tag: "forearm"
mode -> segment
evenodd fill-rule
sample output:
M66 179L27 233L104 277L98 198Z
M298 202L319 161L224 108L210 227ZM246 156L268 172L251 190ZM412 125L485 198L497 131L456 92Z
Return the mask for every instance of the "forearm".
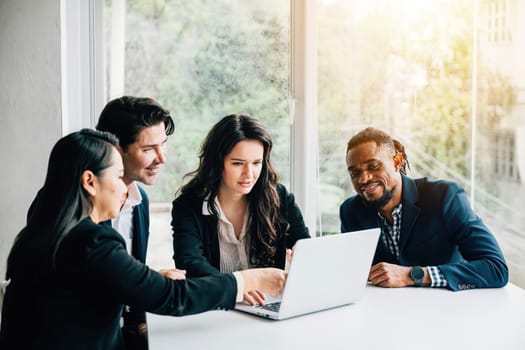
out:
M204 257L198 257L192 258L187 257L179 259L175 259L175 266L179 269L186 270L186 278L192 278L208 276L218 274L220 274L220 270L211 265L208 260Z
M446 220L446 224L451 233L450 239L457 244L459 253L457 257L438 266L440 270L446 278L449 288L454 291L459 290L477 288L495 288L504 286L508 281L508 269L502 252L494 236L489 229L478 216L474 213L464 192L460 191L456 195L451 197L450 204L442 215Z
M499 288L505 286L508 281L508 269L504 261L498 260L482 259L481 260L453 263L440 265L440 269L443 273L448 283L448 288L454 291L477 288Z

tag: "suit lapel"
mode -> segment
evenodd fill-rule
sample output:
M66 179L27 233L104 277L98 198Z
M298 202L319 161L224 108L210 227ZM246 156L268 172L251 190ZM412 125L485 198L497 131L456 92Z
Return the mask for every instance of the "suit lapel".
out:
M218 219L212 216L206 216L205 225L206 232L209 232L209 248L208 246L212 266L213 266L220 270L220 251L218 235Z
M144 231L144 213L142 209L142 203L133 208L133 227L132 250L132 255L136 258L142 262L145 262L146 245L145 238L146 235Z
M403 175L402 176L402 213L401 230L399 244L400 262L402 259L404 248L409 238L413 233L413 228L420 213L420 208L416 204L419 199L419 193L414 180Z

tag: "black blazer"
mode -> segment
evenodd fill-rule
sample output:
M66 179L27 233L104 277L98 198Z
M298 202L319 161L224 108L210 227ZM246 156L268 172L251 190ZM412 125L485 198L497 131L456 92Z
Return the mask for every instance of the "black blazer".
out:
M373 263L384 262L393 263L405 266L438 266L448 283L448 288L455 291L465 289L502 287L508 282L508 269L503 255L495 238L479 217L474 213L463 189L455 183L447 181L437 181L429 178L413 179L402 175L402 209L401 230L399 244L399 261L390 252L382 238L379 239ZM380 221L377 210L364 205L360 197L356 195L344 201L340 208L341 228L342 232L371 228L380 227Z
M174 259L177 268L187 270L187 276L194 277L205 276L220 273L220 256L217 227L217 220L213 215L202 215L202 201L193 196L184 194L173 200L172 215L172 220ZM289 193L283 185L278 185L277 189L281 201L280 214L289 224L288 232L281 232L281 239L277 242L274 267L284 269L286 256L286 249L294 246L297 240L310 237L308 229L305 225L299 208L295 202L293 194Z
M237 290L235 279L230 273L196 279L177 281L164 277L138 261L127 253L122 237L110 227L95 224L87 217L69 232L60 245L57 253L55 270L52 268L48 241L40 235L35 234L20 241L12 255L11 263L8 267L7 276L12 280L6 291L2 312L0 331L0 349L122 349L122 340L119 322L122 314L123 305L130 305L153 313L180 316L218 308L230 308L234 307Z
M147 246L149 237L149 225L150 221L149 212L149 200L145 191L139 186L137 186L141 195L142 199L141 203L140 203L133 208L132 216L133 228L132 247L131 251L133 256L142 263L146 263ZM124 310L123 315L124 325L135 326L141 323L146 323L146 313L142 310L138 310L132 306ZM102 223L105 225L111 226L111 219Z

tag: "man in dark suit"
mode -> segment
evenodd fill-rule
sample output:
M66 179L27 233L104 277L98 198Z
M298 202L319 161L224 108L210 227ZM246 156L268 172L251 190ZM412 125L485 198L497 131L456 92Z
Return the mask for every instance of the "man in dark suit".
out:
M136 183L142 183L148 185L154 184L161 166L166 162L166 155L167 137L174 132L174 123L168 111L153 99L127 96L123 96L107 103L100 116L97 126L98 130L110 132L119 138L119 151L122 156L124 167L124 175L123 180L128 187L128 197L121 209L120 215L106 224L111 225L120 233L126 242L128 253L145 264L149 230L149 202L146 192ZM147 349L147 333L146 316L144 311L127 308L123 315L124 324L122 330L126 349ZM184 278L184 272L175 269L164 272L168 277L177 278Z
M465 192L458 184L447 181L438 181L428 178L413 179L406 176L407 158L403 145L382 131L372 128L366 128L351 138L347 146L346 158L348 171L354 188L357 194L344 201L340 208L341 230L345 232L376 227L382 228L369 278L372 284L384 287L424 286L437 287L446 287L453 291L476 288L492 288L504 286L508 280L508 269L503 255L495 238L479 217L472 210Z

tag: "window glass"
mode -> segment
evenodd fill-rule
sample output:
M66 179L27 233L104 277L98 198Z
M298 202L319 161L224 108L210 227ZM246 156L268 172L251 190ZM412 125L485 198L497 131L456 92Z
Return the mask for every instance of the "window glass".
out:
M525 68L521 63L524 50L525 30L518 26L519 21L525 19L525 3L520 1L500 0L479 1L479 37L478 72L475 161L476 167L475 176L476 186L474 207L495 232L505 253L511 274L511 281L525 288L525 216L522 209L525 196Z
M453 179L468 187L470 144L467 139L470 134L471 58L471 31L472 9L467 2L433 1L321 1L319 16L319 114L321 181L340 202L352 192L345 164L346 143L351 135L367 126L375 126L397 137L406 146L412 176L429 175ZM338 214L328 207L325 216L327 220L323 225L327 231L339 230L338 221L328 216Z
M175 134L169 139L169 161L156 184L147 188L153 202L170 202L184 175L196 168L199 147L210 127L225 115L235 113L247 113L259 118L269 130L274 141L272 159L281 176L282 183L289 184L290 133L288 105L289 47L289 3L278 0L259 2L248 2L239 0L195 1L171 0L115 0L106 2L106 25L107 99L123 94L153 97L171 112L176 124ZM122 67L111 67L112 55L123 55L124 76L120 78L111 74ZM112 37L122 21L124 26L122 53ZM124 13L118 12L117 4L125 8ZM122 84L123 89L113 89Z
M456 181L472 196L474 208L495 234L507 257L511 271L511 280L525 287L525 270L518 268L525 265L525 218L518 203L525 193L523 181L525 108L523 88L525 81L525 69L518 68L519 52L524 48L512 39L525 33L513 33L513 21L518 21L516 13L525 14L525 5L510 1L391 1L330 0L319 2L318 26L320 181L322 228L324 232L339 232L338 205L347 197L354 194L346 169L345 156L346 143L353 134L367 126L375 126L398 138L406 147L411 169L409 175L413 177L429 176ZM473 32L475 18L478 24L478 31ZM520 11L512 11L512 5L521 7ZM479 44L475 53L474 41ZM475 168L471 167L473 155Z
M372 124L396 136L406 147L413 177L429 176L456 181L471 195L473 207L495 234L505 253L511 272L511 281L525 288L525 219L521 207L525 192L525 66L521 64L525 31L518 26L525 13L525 4L512 0L451 1L447 0L372 0L319 0L317 8L318 54L318 90L320 229L323 233L339 232L338 206L345 198L353 194L345 163L346 141L356 132ZM259 2L232 0L156 1L106 0L105 19L107 78L107 99L123 94L153 96L173 113L177 130L169 141L169 162L156 185L147 188L153 202L169 204L185 173L196 168L198 148L210 126L225 114L244 111L259 117L272 133L275 145L272 157L285 184L289 186L290 168L290 133L288 103L290 3L278 0ZM152 231L165 231L169 240L169 207L160 205L162 214L152 213ZM150 249L167 251L154 255L171 256L171 244L150 242Z
M154 0L106 0L104 16L105 26L106 100L122 95L147 96L155 99L171 112L177 130L168 140L168 161L154 186L145 186L151 200L151 233L148 248L148 264L156 269L172 265L170 214L171 202L185 175L197 167L199 147L210 128L223 116L234 113L245 113L257 117L268 129L273 139L272 160L281 177L281 182L289 187L290 171L290 125L288 89L289 85L290 7L288 2L280 0L250 1L235 0Z

